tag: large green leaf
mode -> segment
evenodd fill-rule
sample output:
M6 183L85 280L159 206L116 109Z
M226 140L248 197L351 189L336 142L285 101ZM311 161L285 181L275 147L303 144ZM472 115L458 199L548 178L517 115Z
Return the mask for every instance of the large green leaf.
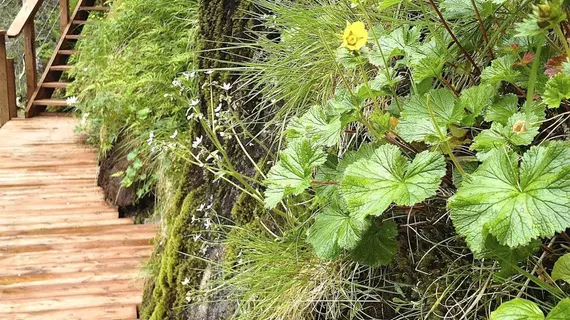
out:
M519 166L519 158L514 152L500 149L492 153L470 177L462 183L456 194L450 198L448 204L454 224L458 233L465 237L472 251L479 254L483 249L487 231L496 237L501 244L516 247L528 244L535 238L552 236L555 232L559 232L570 226L570 215L567 210L570 205L570 148L564 142L554 142L546 146L533 147L525 153Z
M494 311L491 314L490 320L544 320L544 314L540 309L535 303L525 299L517 298L510 301L503 303Z
M338 143L340 139L343 126L340 116L336 116L328 117L323 107L317 105L312 107L303 115L299 118L295 117L290 121L286 131L288 142L296 139L307 138L315 145L322 146L332 146Z
M313 247L319 257L323 259L331 259L336 257L340 253L341 249L353 249L361 239L362 235L369 227L369 222L365 219L357 219L352 217L338 206L334 205L328 207L321 213L317 217L314 223L309 230L307 240Z
M399 148L393 145L384 145L376 149L370 157L361 159L351 164L346 168L341 186L344 195L347 201L351 215L363 218L369 215L379 215L387 209L390 204L394 202L399 205L412 205L418 203L435 194L446 171L444 157L437 153L425 151L417 155L411 163L402 154Z
M570 253L564 255L557 260L555 264L552 272L552 276L553 280L563 280L569 283L570 283Z
M509 95L502 96L499 100L495 102L487 108L485 115L485 121L499 123L505 125L510 117L515 114L518 110L518 97L513 94L507 94Z
M265 194L265 206L268 208L274 208L286 195L298 195L311 185L312 169L326 162L326 156L320 148L313 146L308 139L299 139L291 142L289 146L282 152L280 152L280 159L276 165L271 168L264 183L267 187Z
M431 119L430 108L437 123L442 126L460 122L464 114L463 108L458 104L455 95L448 89L437 89L429 91L426 95L412 95L403 105L402 120L415 121L426 119ZM428 106L428 99L429 101L429 109Z
M380 226L374 225L369 228L367 232L362 236L362 239L354 249L352 255L355 260L360 263L375 267L381 265L386 265L390 263L397 252L398 244L396 238L398 233L396 223L392 220L382 222Z
M547 316L545 320L570 320L570 298L565 298L560 301L550 312Z
M515 56L502 56L492 61L491 65L485 68L481 74L481 78L486 82L492 84L497 84L503 81L514 83L516 82L517 78L520 74L520 72L513 69L512 67L516 60Z
M461 96L459 99L459 103L461 107L467 110L475 117L481 114L482 111L490 104L493 97L494 91L493 86L486 84L471 87L462 91Z

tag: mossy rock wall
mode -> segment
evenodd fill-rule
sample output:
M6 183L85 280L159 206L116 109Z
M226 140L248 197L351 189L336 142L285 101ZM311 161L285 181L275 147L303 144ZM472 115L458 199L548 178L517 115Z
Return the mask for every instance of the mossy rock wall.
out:
M192 235L199 231L191 222L193 216L200 217L196 210L203 203L213 200L213 208L218 215L245 223L257 215L258 206L251 199L229 184L218 181L214 182L214 176L196 166L188 168L185 174L186 180L179 182L180 186L176 194L171 201L175 202L166 214L166 236L155 250L150 266L153 278L148 281L145 291L141 313L141 319L163 320L170 319L196 319L194 315L185 314L190 311L187 307L186 294L190 288L198 288L202 279L202 271L207 265L201 260L190 257L200 250L201 244L193 240ZM238 37L244 38L246 29L251 22L244 16L250 5L249 0L240 1L218 0L202 0L200 4L199 18L200 16L199 46L202 51L223 47L225 42ZM218 69L228 65L221 61L231 61L237 56L248 57L250 52L242 50L239 52L209 51L207 57L203 56L199 59L198 69ZM250 176L255 174L249 161L236 143L231 141L224 142L224 147L236 170ZM226 72L215 71L211 76L216 82L233 82L232 76ZM250 114L254 109L256 101L250 101L238 109L238 116ZM248 147L248 153L255 159L261 158L264 153L254 147ZM206 93L202 91L200 101L203 101L201 108L203 113L209 109ZM194 137L206 136L199 126L193 129ZM200 73L199 83L206 82L206 75ZM220 89L212 88L214 96L221 94ZM189 282L183 286L182 281L188 278ZM233 99L238 99L239 92Z

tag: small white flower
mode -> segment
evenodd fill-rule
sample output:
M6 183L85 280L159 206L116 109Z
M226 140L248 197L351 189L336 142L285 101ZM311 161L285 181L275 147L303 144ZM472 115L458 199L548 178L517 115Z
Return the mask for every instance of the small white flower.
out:
M202 143L203 137L201 136L199 137L197 137L192 144L192 148L196 148Z
M206 204L202 203L199 208L196 209L197 212L202 212L204 210L205 206L205 205Z
M197 241L201 238L201 234L197 234L193 236L194 241Z
M226 83L224 82L221 88L226 91L228 91L232 89L232 85L230 83Z
M177 80L173 80L175 81L172 81L172 85L176 87L177 87L181 86L181 82Z
M186 301L189 302L191 301L191 298L188 294L185 298Z
M186 277L181 283L181 284L185 286L189 284L190 283L190 279Z
M192 117L189 115L187 116L187 120L191 120Z
M87 72L88 70L88 68L86 67L82 69L84 70L82 71Z
M212 223L210 219L206 219L204 223L204 227L207 229L209 229L211 227Z
M194 77L195 76L195 72L183 72L183 76L184 76L186 80L190 80L189 79Z
M197 219L196 218L193 214L192 216L191 223L193 224L197 221L199 220Z
M207 70L209 71L205 71L205 74L211 75L214 71L212 70Z
M154 133L152 130L149 134L149 138L147 140L148 145L151 146L154 138Z
M222 137L226 136L225 135L225 132L221 132L218 134Z
M200 101L199 99L194 99L196 100L192 100L190 103L191 108L192 107L197 105L201 102Z
M166 93L163 95L165 98L170 96L170 94Z
M219 103L218 107L213 111L217 113L221 111L222 107L222 103Z
M272 99L271 102L271 104L274 104L278 101L276 99Z
M77 105L78 101L78 98L74 96L70 97L69 96L66 100L66 104L69 106L73 106Z
M178 134L177 128L170 137L172 139L176 138Z

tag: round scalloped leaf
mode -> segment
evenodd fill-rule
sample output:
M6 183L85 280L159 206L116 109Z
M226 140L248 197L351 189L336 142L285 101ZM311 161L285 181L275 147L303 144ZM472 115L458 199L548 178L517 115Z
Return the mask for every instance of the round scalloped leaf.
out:
M455 228L460 235L464 236L472 251L479 254L483 249L487 229L502 244L511 247L517 247L529 244L534 239L540 237L549 237L570 227L570 215L567 210L570 205L570 149L565 142L554 142L546 146L533 147L525 153L519 166L519 157L513 152L502 149L498 149L490 155L474 173L461 185L456 194L449 199L448 203Z
M401 152L399 148L393 145L384 145L373 151L371 156L357 161L348 166L345 171L344 178L341 184L342 191L347 201L351 214L362 218L371 215L381 215L392 202L400 205L412 205L418 203L435 194L446 171L446 166L443 156L438 153L425 151L417 155L411 163Z
M496 310L491 313L490 320L544 320L544 314L535 303L525 299L517 298L510 301L501 304Z
M557 260L554 266L552 273L552 279L555 280L563 280L567 282L568 283L570 283L570 253L564 255Z

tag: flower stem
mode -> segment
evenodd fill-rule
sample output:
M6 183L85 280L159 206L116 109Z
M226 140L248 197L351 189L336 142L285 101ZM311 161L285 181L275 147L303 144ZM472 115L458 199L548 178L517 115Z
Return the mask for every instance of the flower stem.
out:
M531 69L530 77L528 81L526 102L529 106L533 102L534 98L534 89L536 82L539 64L540 64L540 58L542 50L543 45L546 37L541 36L538 40L536 52Z
M570 57L570 48L568 44L568 42L562 31L560 27L560 25L556 25L554 29L556 33L563 45L566 53L567 57Z
M443 141L442 145L443 151L447 153L449 157L456 167L459 172L463 175L465 175L465 172L460 163L455 156L447 138L447 135L444 135L439 126L435 118L430 102L430 97L428 93L427 98L427 106L431 121L439 137Z

